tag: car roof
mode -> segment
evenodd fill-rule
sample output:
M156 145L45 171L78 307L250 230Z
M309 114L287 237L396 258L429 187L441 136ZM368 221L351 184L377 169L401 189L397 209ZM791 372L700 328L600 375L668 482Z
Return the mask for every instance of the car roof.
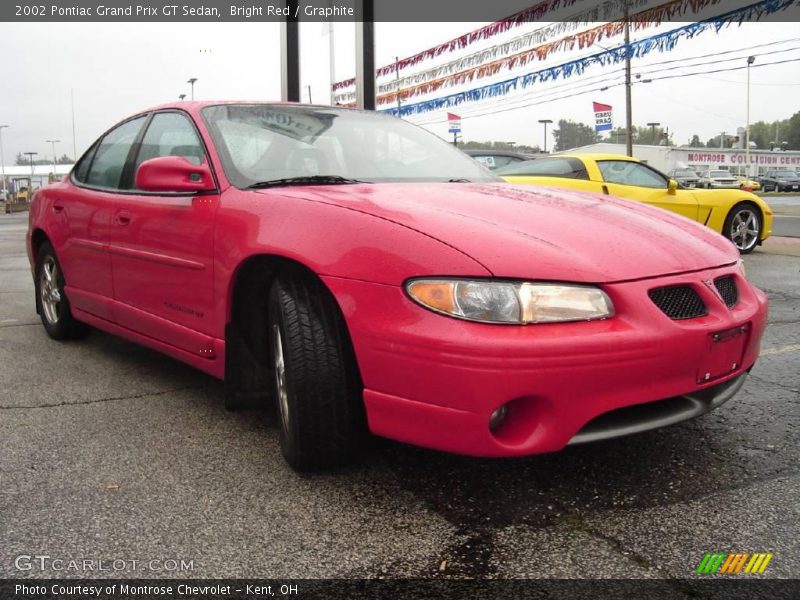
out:
M558 153L558 154L549 155L553 157L571 158L596 160L620 160L634 162L642 162L641 159L620 154L602 153Z
M464 152L471 156L506 156L517 157L526 159L533 156L529 154L506 150L484 149L465 149Z

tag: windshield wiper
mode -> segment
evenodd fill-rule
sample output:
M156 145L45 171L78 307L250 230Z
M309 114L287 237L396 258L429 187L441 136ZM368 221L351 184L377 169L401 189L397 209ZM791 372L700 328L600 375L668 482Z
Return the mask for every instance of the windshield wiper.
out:
M248 186L249 189L259 189L273 187L300 185L329 185L346 184L367 183L369 182L346 178L336 175L317 175L313 176L302 176L262 181Z
M450 183L468 183L472 181L470 179L462 178L452 178L447 181Z

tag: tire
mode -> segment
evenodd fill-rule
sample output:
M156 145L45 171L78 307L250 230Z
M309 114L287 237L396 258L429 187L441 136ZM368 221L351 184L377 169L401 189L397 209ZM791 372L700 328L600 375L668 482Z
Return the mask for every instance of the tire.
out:
M285 460L297 471L317 470L347 463L354 458L365 436L366 422L362 397L362 386L350 340L338 305L323 284L312 276L296 272L278 275L272 286L269 297L270 361L273 367L281 449Z
M749 202L741 202L733 207L726 218L723 228L723 235L734 243L741 254L748 254L753 251L760 241L763 225L763 220L760 208Z
M44 242L39 248L35 272L35 283L36 307L45 330L52 339L65 340L81 338L88 334L89 327L73 317L67 297L64 291L65 282L63 272L53 249L49 242Z

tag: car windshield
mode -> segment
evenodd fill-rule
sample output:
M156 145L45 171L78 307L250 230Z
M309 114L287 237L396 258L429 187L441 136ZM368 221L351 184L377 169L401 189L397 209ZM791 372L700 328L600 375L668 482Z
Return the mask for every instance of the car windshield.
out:
M731 177L731 174L727 171L713 171L710 173L710 177L715 178L724 178Z
M679 169L674 172L675 177L676 176L689 177L695 177L697 176L695 172L693 170L689 169Z
M378 113L334 108L297 105L250 105L231 104L205 107L201 113L212 135L226 174L234 185L241 188L263 185L332 184L359 182L489 182L502 181L465 154L431 133L395 117Z
M781 179L787 179L795 177L795 174L790 172L777 172L776 174L776 178Z

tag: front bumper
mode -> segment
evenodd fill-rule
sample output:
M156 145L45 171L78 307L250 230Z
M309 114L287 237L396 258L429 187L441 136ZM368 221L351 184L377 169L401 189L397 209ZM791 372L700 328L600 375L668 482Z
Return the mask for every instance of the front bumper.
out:
M602 286L614 303L617 315L605 321L525 326L506 326L471 323L435 314L409 301L401 288L336 278L323 278L338 300L348 324L364 384L364 400L371 432L382 436L425 447L475 456L515 456L557 451L566 445L643 431L693 417L715 407L735 393L756 360L767 314L766 296L746 282L735 268L728 267L695 273ZM650 301L647 291L656 287L687 284L695 288L709 310L706 316L682 321L671 320ZM739 303L730 310L712 290L701 282L732 274L739 288ZM661 401L661 408L634 419L617 417L613 426L597 419L621 408ZM722 355L723 368L712 335L738 328L746 331ZM488 424L491 413L506 404L509 412L504 424L492 432ZM683 398L695 407L666 407L665 401Z

